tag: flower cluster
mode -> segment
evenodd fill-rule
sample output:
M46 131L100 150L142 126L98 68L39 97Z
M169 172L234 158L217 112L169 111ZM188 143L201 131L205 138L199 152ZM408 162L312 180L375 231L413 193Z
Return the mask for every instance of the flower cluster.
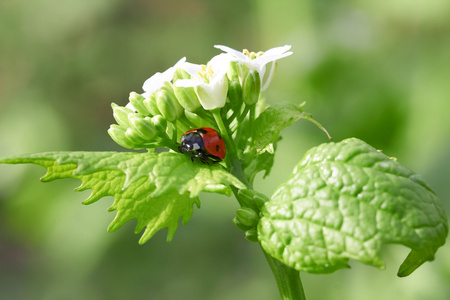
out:
M166 147L176 151L178 139L184 132L190 129L203 126L218 128L217 116L226 124L230 134L234 134L232 128L241 123L246 119L259 100L261 91L265 90L270 83L274 73L276 61L281 58L291 55L290 46L277 47L264 52L253 53L246 50L240 52L225 46L214 46L224 52L214 57L205 65L200 65L187 62L185 58L180 59L174 66L161 73L156 73L144 82L143 87L144 92L140 94L134 92L130 93L129 103L124 107L113 104L114 117L118 124L111 125L108 133L117 143L124 147L134 149ZM270 68L266 67L271 63Z

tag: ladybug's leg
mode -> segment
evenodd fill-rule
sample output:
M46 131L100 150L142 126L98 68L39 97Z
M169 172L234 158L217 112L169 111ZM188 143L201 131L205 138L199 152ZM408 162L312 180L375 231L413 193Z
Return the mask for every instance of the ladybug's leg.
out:
M209 165L209 159L203 156L201 157L199 157L200 162L202 162L204 164Z
M180 144L179 146L178 144L178 148L177 146L179 152L181 153L185 153L185 152Z
M200 162L204 164L209 165L210 160L209 160L208 156L207 156L201 151L199 151L197 155L198 159L199 157Z
M195 158L200 158L200 154L198 152L194 151L193 151L191 155L191 162L195 162L194 161Z

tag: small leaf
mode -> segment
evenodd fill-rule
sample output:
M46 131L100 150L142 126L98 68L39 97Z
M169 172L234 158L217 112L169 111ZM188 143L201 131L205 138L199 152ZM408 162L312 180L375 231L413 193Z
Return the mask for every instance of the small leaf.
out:
M305 114L301 107L304 105L284 104L280 104L278 105L270 106L262 113L256 119L254 123L254 143L257 149L261 150L265 148L270 144L275 142L277 140L281 130L291 125L296 121L302 118Z
M178 225L178 221L181 217L185 225L193 213L193 204L201 205L198 198L199 193L203 191L213 192L231 195L230 185L240 188L245 187L239 180L223 169L220 165L208 166L197 163L192 163L188 157L177 153L167 152L163 153L99 152L50 152L1 159L0 163L20 164L29 163L40 165L47 168L47 173L40 179L45 182L63 178L73 178L80 179L82 183L76 190L80 191L91 189L93 193L82 203L87 204L93 203L105 196L113 196L115 200L109 211L117 211L116 217L110 225L109 230L114 231L131 219L137 219L136 234L146 228L139 242L144 243L162 228L168 227L168 242L172 239Z
M433 260L436 250L444 244L448 231L447 217L440 201L429 187L414 173L362 141L357 139L350 139L337 143L326 143L310 150L294 170L288 181L280 186L261 211L262 217L258 226L258 234L263 248L271 255L289 266L301 271L316 273L329 273L348 266L348 260L352 259L384 269L384 264L379 252L383 243L395 243L402 244L412 249L411 253L400 268L399 276L407 276L424 262Z
M245 175L249 182L253 182L256 175L264 170L263 178L266 178L269 174L273 164L274 160L274 153L267 151L265 151L256 155L252 153L248 153L251 155L245 155L243 167L245 172Z

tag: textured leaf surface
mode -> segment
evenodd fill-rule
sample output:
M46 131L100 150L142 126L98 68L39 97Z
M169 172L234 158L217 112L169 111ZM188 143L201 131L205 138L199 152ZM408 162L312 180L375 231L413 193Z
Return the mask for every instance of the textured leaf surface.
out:
M448 231L447 217L439 200L429 187L413 172L358 139L349 139L338 143L326 143L310 150L296 167L288 181L280 186L262 210L263 217L258 225L258 235L264 249L274 257L297 270L315 273L329 273L348 266L348 260L352 259L384 269L384 263L379 254L382 243L395 243L402 244L412 249L410 254L400 268L399 276L407 276L424 262L432 260L437 249L444 244Z
M144 243L162 228L168 228L168 242L172 239L181 216L185 225L193 213L193 204L200 205L198 196L201 191L215 192L230 195L231 191L230 186L233 185L239 188L244 188L243 184L219 165L207 166L191 162L187 156L169 152L157 154L153 153L101 152L50 152L2 159L0 163L20 164L29 163L40 165L47 168L47 173L40 179L45 182L63 178L77 178L83 182L76 190L80 191L90 189L93 193L82 203L90 204L105 196L113 196L115 200L109 211L117 211L116 217L109 226L109 231L114 231L131 219L137 219L136 233L145 229L139 243Z

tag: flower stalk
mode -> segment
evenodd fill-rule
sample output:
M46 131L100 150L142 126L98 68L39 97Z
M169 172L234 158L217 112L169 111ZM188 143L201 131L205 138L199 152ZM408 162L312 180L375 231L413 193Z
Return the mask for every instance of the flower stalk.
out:
M280 300L306 300L300 276L299 271L291 268L285 265L268 254L262 249L263 252L267 260L276 280L280 295Z

